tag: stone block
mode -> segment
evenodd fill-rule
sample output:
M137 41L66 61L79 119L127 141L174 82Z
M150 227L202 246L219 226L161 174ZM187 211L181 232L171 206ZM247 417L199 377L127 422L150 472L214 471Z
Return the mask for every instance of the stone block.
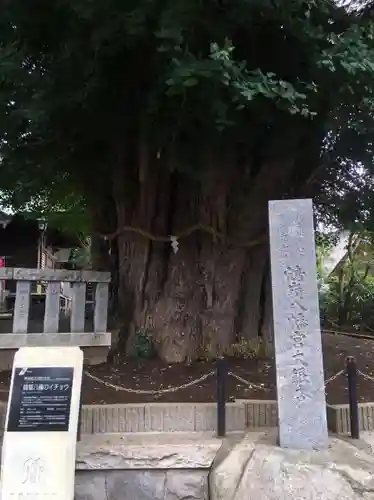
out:
M187 403L176 404L170 403L160 403L158 404L150 404L145 406L145 428L151 432L171 432L175 431L182 432L194 431L194 422L195 418L193 406Z
M75 500L100 500L104 499L111 500L208 500L208 471L165 471L124 470L120 471L79 471L76 477Z
M127 434L103 434L82 436L82 441L78 443L76 465L78 470L109 469L176 469L209 468L213 461L221 445L221 440L217 439L206 433L129 433Z
M195 405L195 431L216 431L217 427L217 409L216 404L208 403L200 403Z
M277 406L277 402L272 400L266 401L248 400L250 401L245 402L245 410L246 428L254 429L258 428L269 427L275 427L278 425Z
M209 477L210 489L210 500L344 500L374 500L374 457L370 447L364 443L333 438L329 439L328 448L320 451L286 449L277 446L277 433L248 433L239 443L235 443L213 467Z

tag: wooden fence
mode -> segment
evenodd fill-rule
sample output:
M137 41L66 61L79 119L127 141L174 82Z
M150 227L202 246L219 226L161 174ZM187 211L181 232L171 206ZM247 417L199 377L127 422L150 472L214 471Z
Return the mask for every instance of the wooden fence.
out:
M16 284L16 292L14 308L12 333L0 333L0 350L7 349L17 349L23 346L56 346L111 347L111 335L107 330L107 320L110 274L105 272L87 271L54 270L48 269L43 270L19 268L1 268L0 273L0 280L14 280ZM45 296L45 306L43 328L43 332L37 333L28 332L31 295L32 284L36 282L44 283L46 291ZM69 282L72 286L70 320L70 333L59 333L59 324L61 313L61 286L62 282ZM85 332L86 296L86 289L88 284L94 284L94 301L93 332Z

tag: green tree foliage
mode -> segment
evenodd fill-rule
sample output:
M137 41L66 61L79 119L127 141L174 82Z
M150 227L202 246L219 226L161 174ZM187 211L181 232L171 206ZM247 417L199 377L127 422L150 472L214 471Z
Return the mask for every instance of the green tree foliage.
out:
M373 233L366 231L351 231L347 242L345 254L328 276L324 276L320 288L320 303L324 327L354 331L369 332L374 330L374 258ZM334 242L325 238L324 242L319 242L318 249L320 268L323 268L323 260L326 255L326 249L333 246Z
M0 125L1 147L0 186L15 205L23 206L32 199L43 199L51 206L72 195L87 212L93 233L110 233L121 229L111 243L119 293L129 338L137 331L152 330L159 343L158 352L167 359L180 359L197 354L185 344L204 343L211 334L218 343L223 341L219 332L225 331L230 342L235 336L265 334L268 261L254 247L266 231L266 208L268 199L299 196L314 196L324 222L368 223L372 206L374 31L370 4L361 9L326 0L139 0L100 2L96 0L23 1L2 2L0 21ZM187 234L176 255L159 245L169 234ZM205 228L202 235L183 229L194 226ZM264 263L252 265L257 258Z
M349 276L349 271L347 269L343 280L339 277L330 277L326 291L321 296L320 302L321 308L321 315L324 327L330 330L338 331L357 332L374 334L374 280L373 276L368 276L364 279L357 276L352 280Z
M334 183L338 169L340 183L358 182L348 167L357 162L367 165L373 153L367 134L372 132L373 23L354 12L350 15L330 1L272 1L238 0L228 3L217 1L152 1L122 2L112 0L107 4L89 0L28 3L17 1L3 3L1 19L1 88L2 184L15 194L14 202L21 202L37 193L52 197L73 189L93 197L110 187L110 172L115 166L121 143L138 143L143 133L150 154L159 158L172 149L178 152L178 159L171 168L201 169L208 142L213 146L243 142L250 153L257 156L295 156L295 149L312 142L310 151L301 149L304 161L299 164L298 176L304 178L310 171L306 164L320 154L321 137L326 141L325 150ZM310 134L319 141L314 145Z

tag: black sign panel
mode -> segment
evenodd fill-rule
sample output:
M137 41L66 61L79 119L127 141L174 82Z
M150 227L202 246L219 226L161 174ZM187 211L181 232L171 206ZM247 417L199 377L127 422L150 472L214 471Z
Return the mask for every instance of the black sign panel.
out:
M65 431L69 431L69 422L74 368L60 367L33 367L31 368L15 368L13 387L10 402L10 410L7 428L8 432L24 432Z

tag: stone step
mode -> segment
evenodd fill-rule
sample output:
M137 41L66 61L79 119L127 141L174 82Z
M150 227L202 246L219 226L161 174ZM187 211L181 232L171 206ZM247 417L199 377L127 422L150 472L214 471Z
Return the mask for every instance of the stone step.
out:
M147 499L160 500L181 500L186 499L209 500L209 475L212 464L223 441L214 437L212 433L149 433L83 435L77 449L75 488L75 500L100 500L107 498L114 500L143 500Z
M209 468L222 444L223 440L215 437L214 433L208 432L189 433L179 432L167 433L148 432L144 433L105 433L96 435L88 434L83 434L77 445L76 470L109 469L200 469Z

